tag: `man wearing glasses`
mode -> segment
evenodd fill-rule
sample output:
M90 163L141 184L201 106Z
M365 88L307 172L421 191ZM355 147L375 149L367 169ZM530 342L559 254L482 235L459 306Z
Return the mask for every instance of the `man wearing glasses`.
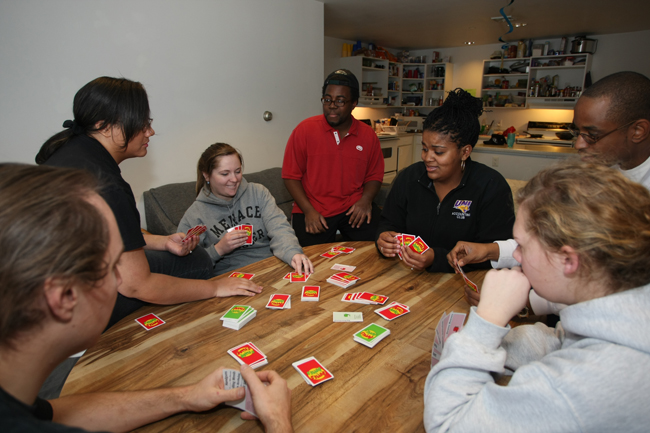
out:
M618 169L628 178L643 185L650 190L650 79L639 73L624 71L607 76L586 89L575 105L572 132L577 139L574 145L583 161L603 164ZM457 260L460 265L491 260L494 268L508 268L519 265L511 255L518 245L513 239L487 244L459 242L447 256L451 264ZM537 315L557 313L563 306L543 300L531 291L530 302L533 312ZM478 304L478 295L466 287L466 295L472 305Z
M351 113L357 105L359 94L359 82L349 70L339 69L330 74L324 82L322 93L323 114L306 119L295 128L288 141L285 151L282 174L286 187L294 199L292 214L292 225L302 246L334 242L338 229L345 240L374 240L380 213L379 209L373 200L380 188L384 173L384 162L379 141L372 128L354 118Z

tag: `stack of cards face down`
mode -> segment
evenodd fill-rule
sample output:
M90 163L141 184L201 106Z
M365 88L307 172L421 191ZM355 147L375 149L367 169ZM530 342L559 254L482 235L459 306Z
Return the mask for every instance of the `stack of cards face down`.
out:
M435 337L432 352L432 357L431 368L439 362L443 349L445 343L449 336L460 331L463 327L466 316L464 313L455 313L453 312L448 315L444 312L435 330Z
M303 286L302 288L301 301L308 301L315 302L319 301L320 291L320 286Z
M341 300L345 302L350 302L355 303L375 305L382 305L388 300L388 296L380 295L375 294L367 292L359 292L357 293L345 293Z
M324 258L330 259L339 255L344 254L349 254L355 251L355 248L349 247L347 247L339 245L334 247L329 251L325 253L321 254L321 257L326 257Z
M265 308L272 309L291 309L291 295L285 294L274 294L271 295L267 304Z
M296 362L292 363L293 367L296 369L306 382L312 386L318 385L335 377L314 357L309 357Z
M248 364L252 369L268 364L267 358L265 354L251 342L246 342L227 351L235 360L241 364Z
M353 339L357 342L366 346L372 348L389 335L390 335L390 330L379 325L375 324L372 324L367 326L358 332L353 335Z
M400 246L405 246L409 248L414 252L421 255L429 249L429 246L423 241L421 237L408 234L398 234L396 237L400 244ZM401 252L398 252L398 255L401 261L403 258Z
M242 224L231 228L226 231L229 232L236 230L241 230L246 231L247 235L246 241L244 245L253 245L253 241L252 237L253 231L253 225L246 224Z
M292 283L297 282L306 282L309 278L311 274L300 274L296 272L291 272L286 274L283 278L283 279L288 280Z
M355 284L360 278L346 272L339 272L329 277L326 281L330 283L340 287L345 288L349 287Z
M223 321L223 326L231 329L238 330L240 329L256 316L256 311L253 307L244 305L234 305L219 319Z
M254 409L254 405L250 391L241 374L239 371L230 369L224 369L222 373L224 385L224 390L228 390L241 387L245 387L245 395L243 399L225 402L223 404L248 412L257 417L257 415Z
M207 226L203 225L197 225L197 226L190 228L182 242L183 243L184 243L192 236L199 236L204 233L207 229Z
M374 311L383 318L390 321L402 316L410 312L410 307L404 304L394 302L384 307L382 307Z

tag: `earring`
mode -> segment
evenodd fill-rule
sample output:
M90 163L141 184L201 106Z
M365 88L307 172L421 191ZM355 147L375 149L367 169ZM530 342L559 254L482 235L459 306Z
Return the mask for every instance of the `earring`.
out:
M465 162L463 159L461 162L461 172L464 172L465 168Z
M206 183L209 187L210 183L210 182L206 180Z

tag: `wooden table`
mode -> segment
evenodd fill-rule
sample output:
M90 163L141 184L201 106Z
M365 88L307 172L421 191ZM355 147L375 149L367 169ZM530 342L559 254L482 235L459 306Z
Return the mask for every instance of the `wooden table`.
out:
M221 298L178 305L145 307L112 327L78 362L67 379L62 395L99 391L132 390L190 384L199 380L219 366L237 369L239 364L225 352L238 344L252 340L268 357L269 365L260 369L274 369L285 379L292 390L293 423L297 432L390 431L403 432L424 431L422 419L424 382L429 371L435 328L443 311L467 312L469 307L463 297L463 281L459 274L432 274L412 271L397 259L383 259L372 242L344 242L343 245L355 247L355 252L328 260L319 256L336 244L312 246L304 250L316 267L307 284L321 286L320 302L300 302L302 283L291 283L281 278L292 269L275 257L241 268L243 272L255 273L254 281L264 287L263 294L250 298ZM236 409L221 406L207 413L182 413L144 427L137 431L181 431L258 432L264 429L259 421L242 421ZM389 296L389 300L404 303L411 307L411 313L390 322L373 313L378 306L341 302L342 293L366 291ZM311 388L290 364L313 355L333 373L335 379ZM257 317L238 331L223 327L219 318L234 304L252 305L257 311ZM391 334L372 349L352 341L353 334L372 322L390 328ZM353 273L362 279L346 290L325 282L336 271L329 269L336 263L358 266ZM270 295L276 293L292 294L292 309L272 310L264 308ZM332 323L333 311L363 311L364 323ZM146 332L134 319L150 312L157 314L167 324ZM480 286L486 271L475 271L467 275Z

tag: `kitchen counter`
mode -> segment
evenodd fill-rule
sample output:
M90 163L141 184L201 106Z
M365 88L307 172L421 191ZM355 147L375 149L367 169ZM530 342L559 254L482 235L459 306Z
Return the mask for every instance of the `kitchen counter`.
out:
M519 144L515 143L511 149L506 145L484 145L480 139L478 144L477 144L472 152L487 153L494 153L533 156L558 158L559 154L574 155L578 153L577 149L569 147L564 147L549 145L527 144Z

